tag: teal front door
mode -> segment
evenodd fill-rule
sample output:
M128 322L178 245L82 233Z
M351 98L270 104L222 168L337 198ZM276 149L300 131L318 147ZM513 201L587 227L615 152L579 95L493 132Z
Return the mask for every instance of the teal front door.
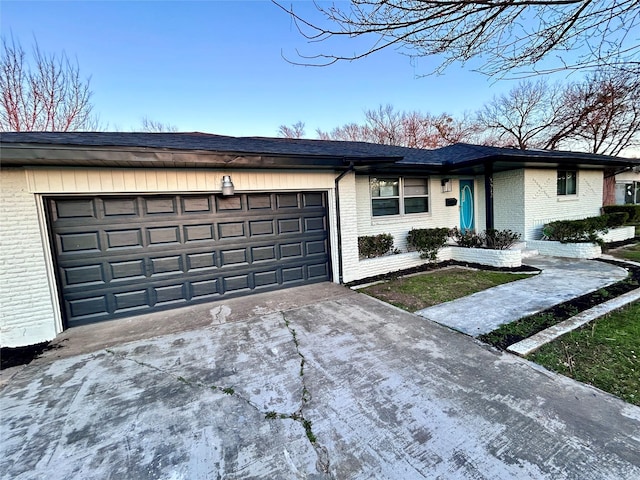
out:
M472 230L475 228L474 209L474 180L460 180L460 228L463 233L468 230Z

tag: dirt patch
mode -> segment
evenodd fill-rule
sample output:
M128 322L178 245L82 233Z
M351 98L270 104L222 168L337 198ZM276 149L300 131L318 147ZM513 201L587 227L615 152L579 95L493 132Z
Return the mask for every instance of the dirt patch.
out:
M49 342L44 342L33 345L13 348L4 347L0 349L0 370L2 370L21 365L26 365L35 359L39 357L46 351L63 347L60 345L54 345Z

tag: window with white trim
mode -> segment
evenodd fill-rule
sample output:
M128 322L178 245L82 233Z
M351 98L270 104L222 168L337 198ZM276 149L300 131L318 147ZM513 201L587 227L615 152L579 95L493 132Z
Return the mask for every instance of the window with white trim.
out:
M370 177L370 187L372 207L372 216L402 215L418 213L425 213L429 211L429 199L428 178L418 177Z
M557 170L557 195L575 195L577 192L577 170Z

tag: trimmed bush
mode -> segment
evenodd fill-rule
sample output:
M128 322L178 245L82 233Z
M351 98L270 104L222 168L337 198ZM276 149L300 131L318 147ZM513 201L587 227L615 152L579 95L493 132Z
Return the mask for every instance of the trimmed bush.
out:
M394 240L392 234L378 234L380 235L368 236L362 236L358 237L358 249L360 258L373 258L382 256L390 253L393 249Z
M464 233L456 227L452 228L449 234L451 238L455 241L457 245L461 247L474 248L481 248L484 242L482 236L475 233L476 231L468 229Z
M409 246L420 252L420 257L431 261L436 260L438 250L445 245L449 235L449 228L432 228L430 229L414 229L410 230L407 236L407 242Z
M484 234L484 242L487 248L491 249L504 250L508 249L516 243L521 238L521 234L507 229L503 230L491 229L487 229Z
M606 226L609 228L613 228L620 227L626 224L629 218L629 214L626 212L614 212L603 215L606 217Z
M602 244L602 240L597 235L608 232L606 215L605 216L591 217L579 220L567 220L551 222L543 227L543 235L549 240L559 241L562 243L582 243L586 242Z
M603 213L608 214L620 212L624 212L628 214L628 218L627 222L635 224L640 223L640 205L609 205L603 207Z

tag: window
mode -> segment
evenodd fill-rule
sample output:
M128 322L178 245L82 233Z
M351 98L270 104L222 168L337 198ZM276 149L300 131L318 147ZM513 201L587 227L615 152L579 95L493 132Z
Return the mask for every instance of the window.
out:
M392 177L383 177L377 178L371 177L370 184L372 203L372 216L378 216L408 214L428 212L428 178Z
M558 170L557 175L557 195L575 195L577 191L576 189L577 183L577 172L574 170Z
M624 183L616 183L616 204L640 204L640 182L636 181Z

